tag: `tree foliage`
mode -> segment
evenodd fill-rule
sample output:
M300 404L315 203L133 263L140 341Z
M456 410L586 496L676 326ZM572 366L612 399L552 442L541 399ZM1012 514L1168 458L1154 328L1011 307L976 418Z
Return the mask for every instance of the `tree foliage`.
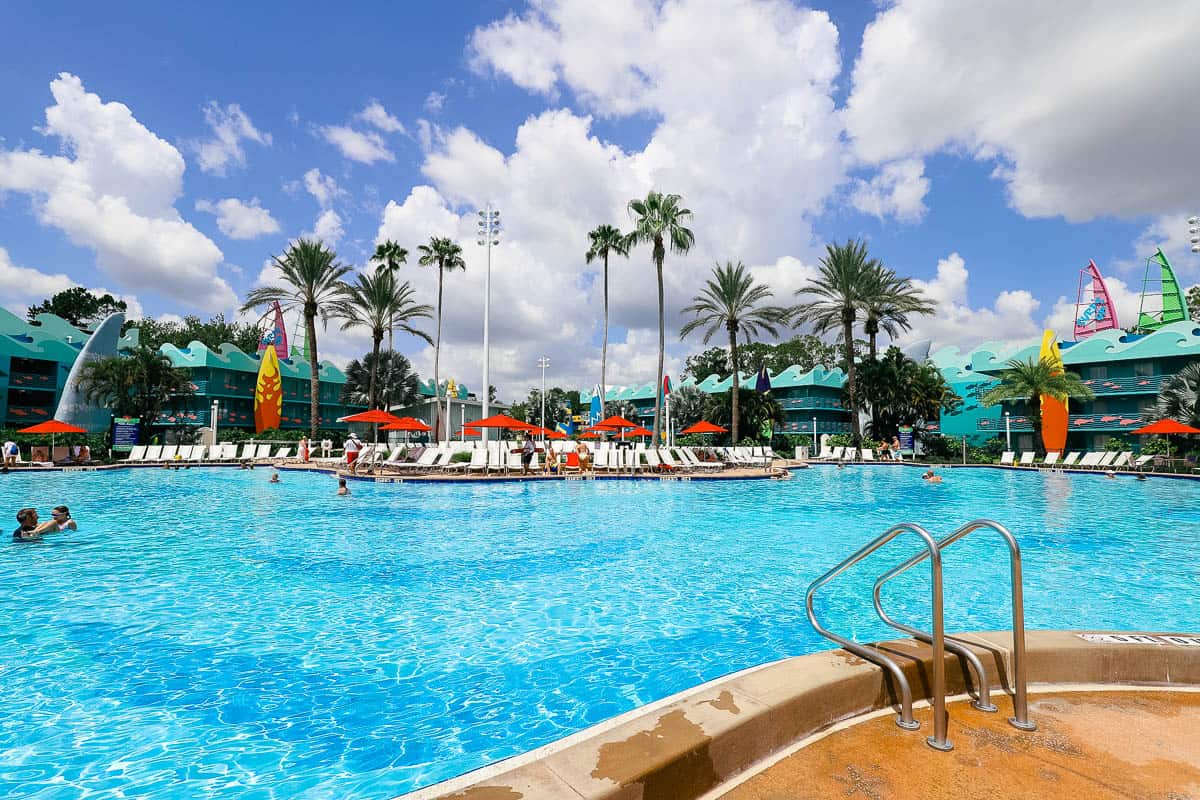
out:
M764 423L770 422L773 426L784 421L784 411L780 402L768 393L746 392L742 395L738 410L740 436L738 442L751 438L757 441L770 441L771 435L763 435ZM709 395L705 418L709 421L727 428L732 436L732 412L733 400L731 391Z
M940 370L930 363L919 363L906 356L893 345L878 359L865 361L860 365L863 400L872 407L872 417L869 434L877 439L889 439L897 434L900 426L912 426L920 434L925 430L927 423L937 421L942 413L952 413L962 404L962 400L947 384Z
M803 373L819 366L829 369L840 366L844 357L836 346L828 344L812 334L803 334L781 343L749 342L738 347L739 370L746 373L757 372L764 364L773 376L794 365ZM688 357L685 361L685 373L697 381L701 381L714 374L723 380L731 375L727 348L713 347Z
M553 387L546 390L545 423L547 427L553 429L557 423L568 423L573 416L583 413L578 390L565 390L559 387ZM524 400L513 405L509 412L514 418L534 424L541 424L541 388L533 388Z
M192 341L199 341L216 353L221 345L227 343L233 344L246 353L256 353L262 333L260 328L249 323L227 322L223 314L217 314L205 323L197 315L188 315L180 322L156 320L149 318L142 319L133 326L139 329L139 344L157 350L164 344L171 344L181 349L188 347Z
M1189 288L1186 296L1186 300L1192 321L1200 322L1200 283Z
M981 403L988 407L1005 401L1024 400L1027 414L1031 422L1035 449L1042 446L1042 417L1039 397L1044 394L1055 395L1065 395L1070 398L1090 401L1095 394L1085 385L1077 374L1062 370L1048 359L1031 358L1024 361L1016 359L1008 361L997 385L982 395Z
M429 243L417 246L420 253L418 263L423 266L434 266L438 272L438 286L436 306L436 331L434 343L434 383L436 396L439 400L441 395L440 372L440 349L443 311L444 277L447 272L466 269L465 261L462 256L462 247L449 238L443 237L431 237Z
M628 256L631 241L613 225L600 225L588 233L590 247L585 254L586 263L590 264L594 259L601 259L603 263L602 279L603 323L601 369L601 414L605 417L603 392L607 389L606 378L609 312L608 271L610 254Z
M367 406L370 393L372 367L376 372L376 394L379 406L386 409L396 406L410 406L420 401L419 378L408 359L404 355L392 350L382 350L377 353L368 353L360 359L351 360L345 371L347 381L342 389L341 402Z
M1190 426L1200 428L1200 362L1187 365L1161 386L1155 409L1158 418L1169 418Z
M33 322L38 314L53 314L80 328L89 328L113 313L127 311L127 303L107 293L99 295L79 286L75 286L55 294L38 305L27 307L27 318Z
M195 393L195 386L191 383L188 370L174 367L169 359L154 349L140 346L127 355L99 359L83 365L80 384L89 402L111 409L115 415L137 417L142 420L141 430L144 434L167 406L174 406L176 398L185 398Z
M672 391L670 398L671 415L675 422L677 429L681 430L703 419L708 403L708 396L701 390L694 386L681 386Z

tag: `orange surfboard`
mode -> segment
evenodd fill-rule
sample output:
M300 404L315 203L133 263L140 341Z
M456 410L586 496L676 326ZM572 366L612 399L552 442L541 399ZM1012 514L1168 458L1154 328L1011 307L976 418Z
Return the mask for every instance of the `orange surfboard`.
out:
M1046 452L1057 452L1062 453L1065 447L1068 430L1068 405L1066 396L1044 394L1039 397L1042 417L1042 440ZM1039 355L1041 360L1050 362L1056 370L1057 374L1061 374L1065 369L1054 331L1048 330L1044 333Z
M261 433L268 430L274 430L280 428L282 401L281 378L277 353L274 347L269 347L261 351L260 367L258 373L255 393L254 416L256 433Z

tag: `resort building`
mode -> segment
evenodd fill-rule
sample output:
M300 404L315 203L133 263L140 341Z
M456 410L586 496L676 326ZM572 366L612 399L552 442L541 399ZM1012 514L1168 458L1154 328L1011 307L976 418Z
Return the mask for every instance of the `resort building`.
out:
M1061 341L1061 352L1065 368L1077 373L1096 395L1092 401L1070 403L1067 448L1073 450L1100 450L1111 437L1120 436L1136 451L1140 443L1129 432L1153 420L1150 411L1163 384L1186 365L1200 361L1200 324L1190 321L1170 323L1144 335L1130 334L1118 329L1102 331L1079 341ZM940 426L944 435L965 436L976 444L1011 430L1013 450L1035 450L1025 401L1012 401L986 409L978 404L979 395L993 386L1009 361L1038 358L1040 342L1028 342L1014 346L990 342L963 356L953 347L934 352L932 359L965 402L956 415L944 415Z
M0 417L5 427L24 427L53 418L73 364L92 332L76 327L55 315L39 315L33 323L0 308ZM167 344L160 350L175 366L188 369L197 393L179 399L170 412L163 413L155 426L161 428L209 426L213 400L217 401L219 427L253 428L253 396L259 362L256 355L248 355L227 343L216 354L198 342L183 350ZM284 393L282 428L307 428L309 415L309 364L301 359L288 359L280 362ZM340 396L346 377L335 365L323 361L320 367L320 407L322 428L346 428L336 419L363 408L341 403ZM119 341L121 351L137 347L139 331L131 327Z
M776 433L792 433L812 435L815 425L818 434L849 432L850 428L850 412L846 409L842 389L846 377L840 369L827 370L820 366L808 371L792 366L770 377L772 396L780 402L784 411L784 421L775 427ZM632 403L637 410L637 419L632 420L648 426L653 422L655 402L655 386L653 382L635 386L608 388L604 402L625 401ZM708 394L726 393L732 388L733 376L720 379L714 374L700 381L688 378L680 382L677 387L693 386ZM757 380L756 373L744 374L740 385L741 392L754 392ZM586 405L591 401L592 391L581 391L581 403Z

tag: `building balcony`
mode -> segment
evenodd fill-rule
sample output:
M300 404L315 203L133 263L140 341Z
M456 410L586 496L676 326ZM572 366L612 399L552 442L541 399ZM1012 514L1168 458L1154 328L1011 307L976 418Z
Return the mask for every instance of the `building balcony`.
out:
M802 398L788 398L779 400L782 407L786 410L810 409L817 410L846 410L846 403L838 397L804 397Z
M54 407L31 406L9 405L7 412L7 419L27 425L30 425L50 419L53 415L55 410Z
M1068 417L1069 431L1083 430L1088 431L1131 431L1147 423L1137 412L1128 414L1097 413L1089 414L1073 414ZM1006 431L1004 418L998 419L980 419L977 424L977 430L1001 434ZM1032 425L1026 416L1011 416L1010 423L1012 432L1032 432Z
M1168 375L1157 375L1153 376L1144 376L1109 378L1095 378L1081 381L1098 396L1129 394L1158 394L1162 385L1172 376Z
M813 434L812 420L796 422L784 422L776 425L774 430L778 433ZM817 434L847 433L851 430L850 421L839 421L817 420Z
M53 392L57 390L57 379L53 374L12 371L9 376L9 386L14 388L49 391Z

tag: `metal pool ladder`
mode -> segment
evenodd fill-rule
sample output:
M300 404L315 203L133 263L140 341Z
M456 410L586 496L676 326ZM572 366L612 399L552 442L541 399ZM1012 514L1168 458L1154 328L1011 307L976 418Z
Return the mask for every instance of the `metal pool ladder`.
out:
M901 668L878 648L863 645L824 628L815 617L814 604L815 591L905 532L916 534L925 546L918 554L881 575L874 584L873 599L875 610L884 623L932 646L931 687L934 714L934 734L925 740L934 749L946 751L953 748L947 736L948 719L945 686L945 652L949 650L965 660L975 675L977 685L976 696L972 703L979 710L993 712L998 709L990 701L990 686L983 663L967 646L944 633L943 612L942 550L978 530L989 529L1001 535L1009 549L1012 590L1014 715L1009 718L1010 725L1029 732L1037 728L1028 718L1023 603L1020 548L1015 538L1003 525L991 520L979 519L962 526L941 541L936 541L921 525L902 523L894 526L814 581L806 592L806 610L810 622L817 632L851 652L882 667L893 679L900 692L901 711L896 720L897 725L908 730L917 730L921 724L913 718L911 688ZM885 612L881 599L882 585L926 560L930 562L931 582L932 631L928 633L896 621Z

